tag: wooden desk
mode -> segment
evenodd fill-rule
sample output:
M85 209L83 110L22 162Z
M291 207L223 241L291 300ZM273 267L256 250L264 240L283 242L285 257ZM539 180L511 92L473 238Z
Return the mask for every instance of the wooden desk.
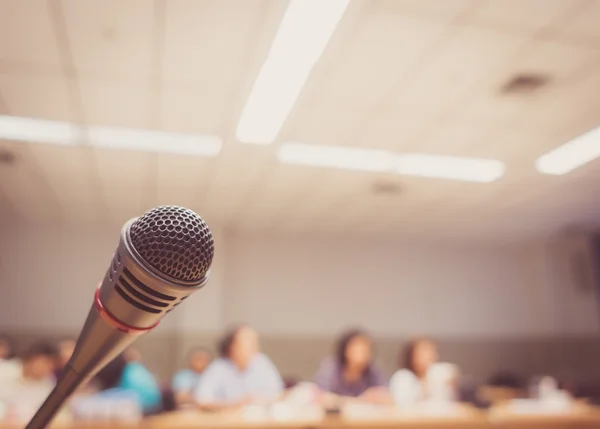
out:
M352 413L338 416L324 416L317 410L302 412L288 420L255 416L250 420L241 413L203 413L195 411L182 411L150 418L136 424L88 422L54 423L50 429L200 429L204 428L227 429L390 429L566 429L600 429L600 410L580 404L572 413L551 415L528 415L511 413L504 407L497 407L487 413L465 407L463 411L452 415L420 415L416 413L402 413L392 408ZM0 423L0 429L22 429L24 425Z
M566 413L546 414L542 415L538 414L516 414L509 411L506 406L495 407L488 414L488 418L492 426L501 429L561 429L565 428L574 429L600 429L600 410L583 404L577 404L570 413Z
M220 413L208 414L191 411L174 413L149 419L144 422L145 429L192 429L201 428L236 429L258 428L277 429L371 429L398 428L439 429L443 428L458 429L491 429L486 414L469 408L460 413L450 416L437 416L402 413L393 408L377 408L373 409L355 410L350 414L335 416L324 416L320 410L308 410L301 412L296 416L288 416L289 419L282 419L272 418L265 415L258 417L253 421L248 421L241 413Z

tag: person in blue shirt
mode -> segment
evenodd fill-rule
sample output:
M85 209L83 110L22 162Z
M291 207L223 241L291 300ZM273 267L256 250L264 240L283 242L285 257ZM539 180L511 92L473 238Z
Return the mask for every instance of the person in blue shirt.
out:
M269 402L278 398L284 392L284 383L276 367L268 357L260 352L258 333L245 324L232 329L226 333L219 343L219 349L220 357L211 363L201 376L200 381L194 392L194 400L202 409L215 409L235 407L251 403Z
M137 399L141 409L146 415L160 410L162 398L161 391L155 378L143 364L137 361L128 361L124 355L120 355L97 374L95 380L101 391L111 390L127 392L134 394Z
M206 368L210 363L212 359L212 354L207 348L194 348L189 354L188 361L188 368L178 371L174 376L171 383L172 389L176 397L178 404L182 405L192 401L192 394L194 390L199 383L200 377Z

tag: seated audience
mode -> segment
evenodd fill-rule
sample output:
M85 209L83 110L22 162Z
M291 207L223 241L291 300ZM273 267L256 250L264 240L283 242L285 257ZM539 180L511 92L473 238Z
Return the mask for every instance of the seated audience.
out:
M458 374L455 366L450 364L442 364L438 363L439 358L437 346L434 342L426 338L421 338L410 341L399 358L401 369L394 374L390 381L390 389L394 402L399 405L410 405L428 398L437 397L447 399L453 395L454 384L457 380Z
M172 383L172 388L176 396L178 403L183 404L190 402L192 398L192 394L199 382L201 375L212 360L212 354L206 348L196 348L191 351L188 358L188 368L178 371L173 378Z
M42 343L36 343L29 348L24 355L22 361L22 371L18 378L12 380L11 382L4 386L10 395L4 399L8 402L8 412L15 420L22 421L28 420L42 403L55 385L54 372L58 351L52 344Z
M115 394L120 394L123 392L128 392L136 396L140 406L145 414L150 414L160 410L162 397L160 389L155 378L144 365L136 361L128 362L123 354L116 358L97 374L95 381L101 391L113 390Z
M344 397L358 397L371 402L385 402L387 398L386 380L373 361L373 346L371 338L365 333L359 330L352 330L343 334L338 341L336 348L335 356L327 358L322 362L315 377L315 383L323 390Z
M281 377L277 369L270 359L259 351L259 340L258 335L250 326L242 325L235 328L226 333L220 342L219 347L220 358L216 359L206 368L194 393L194 400L201 408L210 409L215 409L238 406L250 403L275 400L283 393L284 385Z

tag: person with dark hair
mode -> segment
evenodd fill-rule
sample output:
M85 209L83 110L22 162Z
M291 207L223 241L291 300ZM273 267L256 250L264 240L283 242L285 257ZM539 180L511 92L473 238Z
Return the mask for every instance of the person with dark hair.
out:
M174 375L171 386L177 398L177 402L180 404L188 403L192 401L192 393L199 383L200 377L212 360L212 353L206 348L199 347L192 349L188 356L188 367L179 371Z
M141 409L147 414L160 410L162 398L161 391L155 378L145 366L139 362L135 361L129 362L122 353L103 368L96 376L94 380L98 388L102 391L113 390L116 392L128 392L133 394L137 399Z
M424 399L427 393L425 388L426 382L426 376L441 377L446 373L448 368L452 369L448 364L444 366L438 363L439 357L437 346L433 341L424 337L411 340L401 351L399 357L399 365L400 369L393 375L390 381L390 390L395 403L399 405L411 405ZM431 371L437 365L439 371Z
M220 357L212 362L203 373L197 387L194 391L194 400L201 408L214 409L233 407L254 402L269 401L276 399L283 393L284 385L281 376L272 361L264 354L260 353L259 337L255 330L246 325L239 325L227 331L220 341L218 347Z
M344 332L338 339L334 356L326 359L322 362L315 377L315 382L320 389L344 397L360 397L368 401L377 402L384 401L387 396L385 379L383 375L373 362L374 353L372 340L369 335L359 329Z

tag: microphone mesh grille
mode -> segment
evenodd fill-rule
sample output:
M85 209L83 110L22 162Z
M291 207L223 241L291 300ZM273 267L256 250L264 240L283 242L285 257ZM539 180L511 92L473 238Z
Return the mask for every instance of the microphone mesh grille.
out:
M209 269L214 255L214 244L212 234L206 223L194 212L186 208L174 206L160 206L151 210L133 222L130 228L130 236L133 246L146 263L161 273L179 281L190 282L200 281L205 275Z

